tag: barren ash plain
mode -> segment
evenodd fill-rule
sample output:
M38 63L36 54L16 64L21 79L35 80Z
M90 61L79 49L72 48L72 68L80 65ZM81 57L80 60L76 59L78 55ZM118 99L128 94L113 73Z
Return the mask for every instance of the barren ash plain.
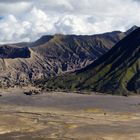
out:
M0 95L1 93L0 102L0 140L140 140L140 96L133 96L125 97L121 96L101 95L103 94L97 95L94 93L87 95L71 93L61 93L63 92L55 93L56 92L49 93L43 92L40 94L28 96L23 93L25 89L8 89L2 90L1 88Z

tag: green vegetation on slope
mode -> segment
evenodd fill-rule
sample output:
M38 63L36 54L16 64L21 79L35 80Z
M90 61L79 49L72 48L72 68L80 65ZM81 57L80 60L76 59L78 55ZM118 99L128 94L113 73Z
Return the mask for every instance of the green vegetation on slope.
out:
M131 92L140 93L140 58L139 60L140 54L140 28L138 28L113 47L110 51L101 57L96 61L88 66L80 70L76 71L72 73L66 74L62 76L56 77L47 80L42 84L45 84L44 88L48 89L57 90L68 90L77 91L81 90L92 91L109 93L114 94L128 94Z

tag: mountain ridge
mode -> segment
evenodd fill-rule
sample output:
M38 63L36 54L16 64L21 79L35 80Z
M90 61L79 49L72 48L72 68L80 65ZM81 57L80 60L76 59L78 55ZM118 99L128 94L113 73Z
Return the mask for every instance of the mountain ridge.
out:
M13 86L17 85L24 86L30 84L39 79L43 79L50 77L55 76L80 69L90 64L100 57L109 50L119 41L126 36L126 32L116 31L97 35L70 35L59 35L59 34L52 36L43 36L35 42L11 44L7 44L6 46L10 50L5 49L3 50L6 54L4 58L0 58L0 86L5 87ZM22 56L25 50L28 52L27 54ZM5 45L1 45L0 48L4 48ZM23 56L27 56L24 59Z
M89 90L98 92L102 92L114 94L129 94L130 91L136 93L140 93L140 59L139 61L140 53L140 28L137 28L136 30L131 33L114 46L110 51L106 53L94 62L91 64L82 69L76 71L72 73L49 80L46 83L46 87L51 89L55 89L76 90Z

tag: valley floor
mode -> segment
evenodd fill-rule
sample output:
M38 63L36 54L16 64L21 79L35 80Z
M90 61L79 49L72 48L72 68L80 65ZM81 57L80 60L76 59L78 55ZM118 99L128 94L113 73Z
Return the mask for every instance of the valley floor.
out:
M11 92L9 91L1 91L0 104L0 140L129 140L140 140L140 96L123 97L119 96L101 95L87 95L64 93L44 93L39 95L35 95L29 96L23 94L21 90Z

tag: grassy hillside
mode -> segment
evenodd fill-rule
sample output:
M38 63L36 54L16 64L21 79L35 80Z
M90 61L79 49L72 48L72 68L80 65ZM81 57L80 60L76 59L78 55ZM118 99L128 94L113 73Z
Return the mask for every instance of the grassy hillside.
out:
M110 51L101 57L96 61L88 66L82 69L66 75L53 78L46 80L44 84L46 89L61 90L72 90L77 91L81 90L92 91L103 92L113 94L128 94L131 92L140 93L140 58L139 60L140 54L140 28L138 28L125 38L114 46Z

